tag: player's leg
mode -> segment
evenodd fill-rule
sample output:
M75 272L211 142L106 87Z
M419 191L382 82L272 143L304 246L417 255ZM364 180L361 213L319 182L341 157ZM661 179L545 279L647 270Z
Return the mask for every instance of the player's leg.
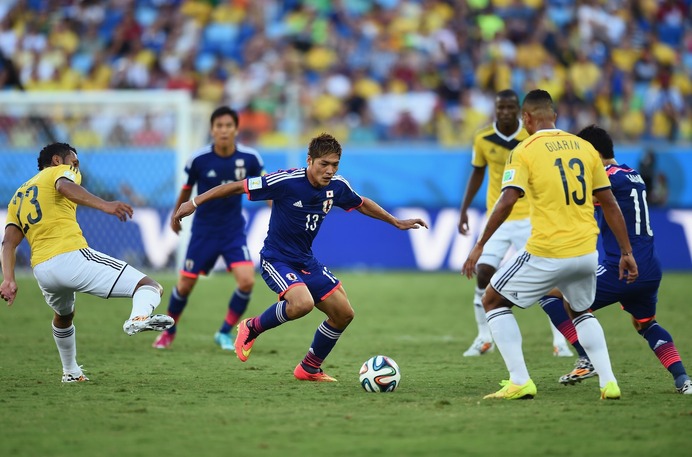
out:
M239 245L229 245L223 255L224 259L228 265L228 269L234 276L237 286L232 295L229 301L227 311L221 326L214 336L215 341L223 350L234 350L234 343L231 333L233 328L237 325L248 306L255 281L255 272L254 265L250 259L249 252L245 244ZM244 244L244 236L242 241Z
M354 318L354 311L350 304L345 291L338 280L326 267L322 265L320 275L320 269L315 267L314 272L306 282L310 290L317 302L316 307L327 315L327 319L320 324L315 332L312 343L304 358L294 371L294 376L301 380L333 382L337 380L323 373L321 366L326 358L335 346L343 332Z
M568 373L560 377L558 381L564 385L572 385L594 376L597 374L577 336L577 332L571 319L565 308L567 306L564 301L562 294L558 289L553 289L546 295L539 300L539 304L546 313L555 327L559 329L564 336L577 351L578 357L574 364L574 368Z
M193 235L187 248L186 257L180 272L178 280L170 295L167 309L167 313L174 321L174 325L156 337L152 345L154 348L163 349L169 348L177 334L178 323L188 303L189 298L199 277L212 269L220 254L219 248L220 242L216 239L203 239L202 237Z
M236 354L241 361L246 361L257 337L264 332L291 320L297 319L309 313L314 307L314 300L306 284L303 280L301 272L295 270L290 266L282 262L261 258L261 274L267 285L279 295L279 301L271 305L261 315L242 320L238 325L237 336L234 344Z
M568 312L572 318L580 342L599 376L599 381L602 399L620 399L620 391L613 373L603 329L598 321L589 310L595 300L597 283L596 276L598 254L594 252L580 257L564 259L566 267L557 286L563 293L569 304Z
M692 384L683 364L681 358L671 335L668 331L657 322L655 318L657 301L657 296L660 280L644 281L635 283L636 293L631 293L621 301L624 310L630 313L634 327L641 336L648 342L649 346L661 363L669 372L673 378L677 392L685 394L692 394Z
M503 224L490 239L486 244L482 254L478 261L476 269L476 285L473 302L474 308L474 315L477 327L477 336L466 351L462 355L466 357L473 356L478 356L494 351L494 346L490 329L487 322L485 309L483 308L482 297L493 275L494 275L502 260L510 248L512 241L511 232L506 225Z
M559 272L558 265L553 265L552 259L545 259L531 255L522 249L502 266L492 278L483 298L483 303L494 341L505 363L510 377L501 390L484 398L504 398L509 399L532 398L536 393L536 388L528 373L522 350L522 336L511 307L515 305L521 308L529 307L554 286L555 278Z
M565 340L575 348L579 357L586 357L586 353L578 340L575 328L566 310L562 294L558 289L553 289L539 300L539 304L543 310L548 316L551 322L551 326L559 332Z
M494 351L494 346L482 303L482 297L489 283L490 279L497 269L489 265L478 263L476 270L476 284L473 301L474 311L474 315L478 332L476 337L469 347L463 354L464 357L479 356Z
M531 229L530 218L508 221L504 223L508 231L508 236L512 245L518 251L524 248L531 233ZM570 357L573 355L563 333L550 322L549 326L551 330L552 340L553 355L560 357Z
M132 307L130 317L123 325L123 329L129 336L144 331L165 331L174 325L174 318L163 314L154 314L154 310L160 305L163 292L163 288L158 282L132 267L128 265L113 285L107 298L116 297L132 297Z
M64 273L66 255L63 254L36 265L33 272L46 302L54 311L52 322L52 331L55 343L58 350L62 366L62 381L66 383L88 381L76 359L76 330L73 323L75 306L75 290L67 284L69 280Z

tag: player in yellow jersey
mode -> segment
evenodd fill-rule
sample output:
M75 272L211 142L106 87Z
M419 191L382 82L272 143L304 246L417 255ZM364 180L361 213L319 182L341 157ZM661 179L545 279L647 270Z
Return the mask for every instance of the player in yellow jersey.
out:
M485 228L464 264L463 271L470 279L486 243L510 213L520 196L529 200L532 232L526 246L494 274L482 300L492 335L508 369L510 380L501 382L501 390L484 397L510 399L533 398L538 390L529 375L522 352L522 337L511 307L528 308L553 288L558 287L570 303L570 313L580 341L590 358L599 376L602 399L620 399L621 393L613 373L602 328L589 309L595 297L597 260L596 242L599 230L594 215L593 196L600 202L606 220L620 247L619 277L631 283L637 278L638 273L623 217L598 154L590 143L576 136L555 128L556 117L551 96L545 91L538 89L527 94L522 106L522 120L530 136L509 155L502 181L502 193L489 218Z
M529 136L518 116L520 109L518 95L510 89L497 92L495 100L495 121L477 132L474 141L471 165L473 169L469 178L461 206L458 230L463 236L470 233L468 222L468 209L483 182L487 167L489 177L486 196L486 206L488 216L501 193L502 173L511 150ZM491 278L512 246L518 251L523 248L531 232L528 201L524 199L518 201L507 219L487 243L476 267L477 281L473 303L478 333L471 345L463 354L465 357L482 355L492 351L494 347L482 304L481 298ZM554 356L569 357L573 355L564 336L551 324Z
M124 262L89 248L76 219L76 205L88 206L115 216L123 222L132 217L133 211L129 205L118 201L108 202L92 194L81 186L81 174L76 150L67 143L54 143L43 148L38 157L38 173L19 188L10 200L2 248L2 266L3 280L0 286L0 297L12 305L17 296L18 288L15 279L16 248L25 237L31 249L31 266L47 304L54 310L52 326L55 340L63 366L62 383L89 381L76 361L76 347L75 328L73 324L75 292L83 292L103 298L120 297L132 297L132 312L122 329L130 335L147 330L164 330L174 324L173 318L163 315L151 315L160 302L163 289L160 284Z

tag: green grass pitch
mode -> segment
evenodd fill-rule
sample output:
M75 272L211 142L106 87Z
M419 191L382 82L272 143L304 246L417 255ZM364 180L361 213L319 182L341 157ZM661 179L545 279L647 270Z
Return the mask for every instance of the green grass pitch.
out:
M291 371L304 355L323 316L319 311L260 336L246 364L214 345L213 336L221 322L234 283L232 277L221 273L199 282L181 322L172 350L155 350L151 346L155 333L126 336L120 327L131 311L129 299L104 300L78 294L76 316L78 359L92 381L78 385L61 385L61 367L51 332L51 315L31 275L21 279L19 298L13 307L0 309L0 456L149 456L230 455L271 456L628 456L688 456L692 445L692 396L676 395L671 377L630 324L629 316L614 305L597 313L606 333L615 372L624 395L621 401L601 402L596 378L575 386L559 386L557 378L571 369L574 359L553 357L548 319L538 306L515 312L523 334L524 354L539 395L532 401L482 401L508 375L498 352L477 359L460 356L476 335L471 300L474 283L454 273L418 273L336 272L343 282L357 316L324 365L325 370L340 381L331 385L294 381ZM687 368L692 371L692 308L690 304L690 274L666 274L659 297L658 321L671 332ZM390 355L402 369L402 382L397 392L384 394L365 393L358 383L358 369L365 360L375 354ZM277 299L258 277L248 314L256 315ZM158 312L165 312L174 276L154 275L167 289Z

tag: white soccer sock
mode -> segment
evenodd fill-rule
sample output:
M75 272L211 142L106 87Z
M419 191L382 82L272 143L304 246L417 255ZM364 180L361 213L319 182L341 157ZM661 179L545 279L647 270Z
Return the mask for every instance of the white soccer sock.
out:
M599 383L601 388L611 381L616 381L612 368L603 329L597 319L590 313L586 313L573 320L579 341L586 352L599 377Z
M480 288L476 287L474 297L474 311L477 324L478 332L478 337L485 341L492 341L491 331L488 325L485 311L482 304L482 296L485 290Z
M507 306L492 310L486 313L488 324L491 330L494 341L505 362L507 368L509 372L511 382L517 385L522 385L529 381L530 377L525 363L522 348L522 336L517 322L511 310Z
M130 317L130 319L137 316L149 316L160 303L161 299L158 289L152 286L145 285L139 287L134 294L132 299L133 305Z
M562 333L555 327L550 319L550 317L548 317L549 322L553 337L553 344L554 346L563 345L568 345L567 341Z
M76 347L75 326L73 325L64 329L55 327L52 323L53 336L60 355L64 373L78 374L80 370L76 360Z

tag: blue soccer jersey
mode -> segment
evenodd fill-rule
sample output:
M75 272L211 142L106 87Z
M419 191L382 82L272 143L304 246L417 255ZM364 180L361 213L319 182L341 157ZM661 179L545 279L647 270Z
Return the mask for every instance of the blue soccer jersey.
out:
M647 190L642 178L637 171L624 164L611 164L606 167L606 171L612 186L612 191L622 212L626 225L634 257L638 265L639 273L638 281L660 279L661 275L660 263L655 251L653 230L650 225L649 211L646 200ZM602 236L602 243L605 253L605 257L601 263L606 265L611 264L616 270L620 260L621 252L616 238L603 217L601 208L597 206L597 216Z
M219 185L235 181L241 181L249 177L260 176L264 173L264 164L257 151L238 143L235 151L231 156L223 157L215 154L213 144L205 147L196 152L189 160L185 168L188 178L184 188L190 189L196 184L198 195ZM246 224L242 214L242 195L236 195L211 201L199 207L196 212L192 226L192 235L221 235L244 234Z
M333 207L337 206L347 211L355 209L363 204L362 198L352 189L347 181L337 174L326 187L316 188L309 181L304 167L299 169L282 170L257 178L248 179L245 189L250 200L273 200L267 237L261 252L263 256L293 264L307 262L313 257L312 244L325 217Z

